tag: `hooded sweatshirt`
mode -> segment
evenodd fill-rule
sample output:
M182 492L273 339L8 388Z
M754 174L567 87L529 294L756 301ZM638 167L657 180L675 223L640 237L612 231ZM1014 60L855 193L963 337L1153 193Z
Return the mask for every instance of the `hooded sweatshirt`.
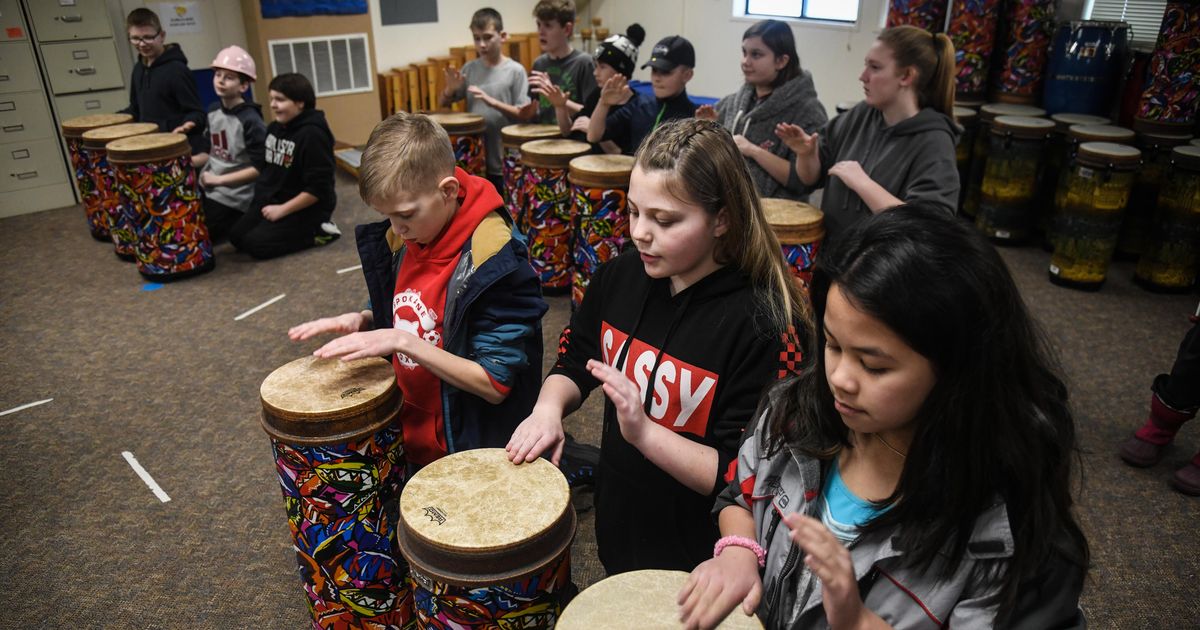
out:
M609 110L605 122L605 132L602 139L615 142L621 149L623 154L633 155L647 136L658 126L672 120L693 117L697 106L688 96L686 90L662 100L653 95L635 92L633 97L618 109Z
M307 192L317 197L317 202L299 211L313 223L314 227L321 222L329 220L337 201L334 188L334 159L333 152L334 138L322 111L305 109L285 125L275 120L267 128L264 162L256 181L252 207L259 208L269 204L278 204L286 202L302 192Z
M393 327L411 333L444 350L447 293L465 244L485 217L504 204L497 190L486 179L469 175L457 167L454 174L461 184L457 201L459 207L441 233L427 245L405 240L406 255L396 278L392 301ZM392 357L398 383L405 397L400 417L407 456L418 465L425 465L448 453L444 427L441 378L399 352ZM507 396L510 387L493 380L493 387Z
M904 203L921 202L942 208L952 216L956 211L959 186L955 149L961 130L951 118L926 106L915 115L888 128L881 111L861 101L856 107L832 119L820 133L819 152L821 167L818 182L809 190L824 187L822 208L827 242L834 239L851 225L871 213L866 204L838 178L828 176L828 169L839 161L858 161L868 176Z
M123 112L131 114L137 122L149 122L157 124L161 132L170 132L185 122L193 122L196 126L188 136L194 152L201 150L205 125L205 117L194 78L189 69L187 59L178 44L168 44L161 55L150 66L146 66L139 58L134 65L130 86L130 105Z
M778 182L751 158L745 160L750 174L760 195L765 198L783 198L806 201L808 196L795 170L794 154L775 134L776 125L786 122L797 125L812 133L822 128L828 119L825 109L819 100L810 72L802 70L799 75L777 87L766 98L759 100L754 86L746 82L738 91L723 98L715 106L720 124L735 135L742 135L753 143L789 161L789 177L786 185Z
M219 176L263 164L266 128L261 115L261 108L257 103L242 102L227 110L218 101L210 107L203 147L210 157L203 170ZM206 195L221 204L244 212L249 206L254 194L255 183L251 181L237 186L219 186L204 190Z
M709 514L716 494L725 487L723 476L736 455L743 430L755 410L761 392L777 377L785 348L781 337L763 330L761 310L748 276L732 266L722 267L675 295L670 294L670 280L649 278L636 250L630 250L603 266L595 273L582 303L561 336L559 358L551 373L569 377L586 397L599 383L586 370L587 359L597 359L623 370L640 387L649 419L689 439L716 449L719 463L710 494L693 491L651 462L622 436L613 403L605 399L600 459L595 496L597 541L601 560L608 574L640 569L669 569L689 571L711 555L719 533Z

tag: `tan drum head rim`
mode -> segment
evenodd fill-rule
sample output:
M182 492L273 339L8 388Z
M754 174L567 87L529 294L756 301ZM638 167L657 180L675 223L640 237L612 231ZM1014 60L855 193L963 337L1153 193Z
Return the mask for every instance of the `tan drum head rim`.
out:
M568 178L571 183L586 188L598 187L617 188L627 188L636 159L632 156L620 155L584 155L570 160Z
M182 156L190 154L190 146L185 135L172 133L152 133L118 139L107 144L108 158L110 163L143 163Z
M448 134L465 134L481 132L487 127L482 115L462 112L432 112L427 115L446 130Z
M980 107L980 116L983 121L991 121L1000 116L1042 117L1046 113L1044 109L1032 106L1006 103L990 103Z
M61 127L64 137L80 137L82 133L88 130L106 126L128 123L133 122L133 116L126 114L91 114L71 118L61 122Z
M1189 143L1191 139L1190 134L1157 133L1151 132L1142 132L1137 134L1138 144L1145 147L1164 148L1169 148Z
M953 108L953 113L956 120L961 121L965 120L970 121L975 121L978 117L978 112L973 109L956 105Z
M1093 141L1114 142L1122 144L1132 144L1136 136L1135 132L1126 128L1107 124L1105 125L1072 125L1069 129L1069 134L1071 138L1084 142Z
M598 628L674 629L680 628L676 596L685 584L689 574L682 571L660 570L638 570L612 576L598 582L579 593L561 614L555 630L594 630ZM738 606L717 627L721 630L760 630L764 627L757 618L744 615Z
M1046 137L1055 127L1054 123L1048 119L1024 116L1014 116L1002 115L993 120L991 128L991 134L1003 136L1009 134L1018 138L1038 139Z
M400 495L397 533L401 551L416 572L446 583L471 586L510 582L535 574L568 550L575 533L576 519L569 488L561 472L545 459L519 465L509 463L505 449L489 448L453 453L430 464L411 477Z
M559 138L561 133L557 125L520 123L506 126L501 129L502 145L511 148L519 148L523 143L538 139L546 139Z
M142 135L156 132L158 126L154 123L126 123L93 129L84 132L81 137L84 146L90 149L104 149L109 142L123 138L138 135Z
M781 243L785 245L796 244L805 244L817 241L824 237L823 212L814 206L800 201L771 198L765 198L761 200L765 218Z
M1192 170L1200 169L1200 144L1194 145L1190 144L1173 148L1172 153L1172 158L1178 166Z
M310 356L294 360L272 372L260 386L263 428L272 437L290 444L313 445L341 443L372 434L396 420L401 407L402 395L395 383L395 375L390 363L378 357L346 362L335 359L320 359Z
M547 139L525 142L520 146L522 165L544 168L567 168L571 160L591 152L591 146L587 143L564 139Z
M1131 170L1139 165L1141 157L1141 151L1128 145L1106 142L1086 142L1079 145L1077 158L1081 163L1103 168L1110 165L1120 170Z

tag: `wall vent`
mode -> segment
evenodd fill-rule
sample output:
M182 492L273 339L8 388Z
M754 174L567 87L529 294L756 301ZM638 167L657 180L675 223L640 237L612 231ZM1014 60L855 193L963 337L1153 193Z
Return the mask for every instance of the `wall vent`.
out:
M268 42L270 53L273 76L291 72L303 74L310 80L318 97L373 91L374 87L368 52L368 40L365 32L335 36L271 40Z

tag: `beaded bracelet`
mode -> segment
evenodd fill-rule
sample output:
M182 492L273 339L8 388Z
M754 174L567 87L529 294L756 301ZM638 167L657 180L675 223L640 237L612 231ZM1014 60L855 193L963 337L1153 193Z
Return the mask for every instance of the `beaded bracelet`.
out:
M765 567L766 553L764 549L755 540L740 536L731 535L723 537L716 542L713 554L714 558L720 555L723 550L729 546L735 546L745 548L750 550L756 555L759 567Z

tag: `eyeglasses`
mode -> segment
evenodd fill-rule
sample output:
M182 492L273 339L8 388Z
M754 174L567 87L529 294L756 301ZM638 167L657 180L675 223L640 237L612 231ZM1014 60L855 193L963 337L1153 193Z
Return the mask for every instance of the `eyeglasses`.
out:
M158 38L162 33L161 31L152 36L146 37L129 37L129 42L134 45L143 44L147 44L152 42Z

